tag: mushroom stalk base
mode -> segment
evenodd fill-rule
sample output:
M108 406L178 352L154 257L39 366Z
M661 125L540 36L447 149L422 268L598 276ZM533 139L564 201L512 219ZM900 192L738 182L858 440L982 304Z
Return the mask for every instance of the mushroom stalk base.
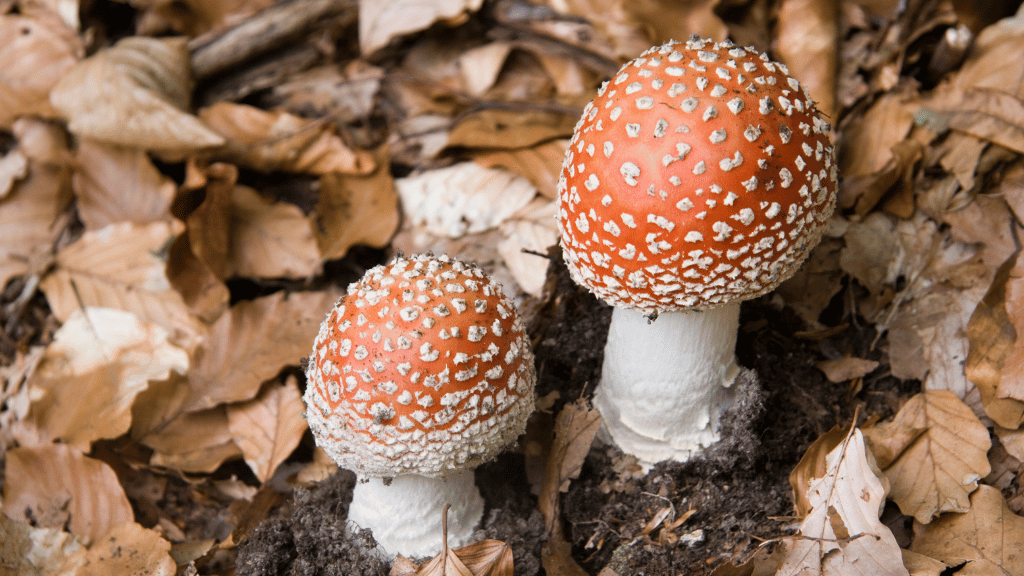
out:
M646 469L663 460L685 461L719 439L718 428L720 415L734 400L732 384L738 372L734 351L738 327L739 303L707 310L663 313L651 324L643 314L631 309L615 308L606 345L601 383L595 391L593 403L602 416L604 433L625 452L635 456Z
M380 548L393 558L397 553L408 558L421 558L435 556L442 548L441 520L444 504L452 504L448 514L448 544L451 549L469 544L473 533L483 514L484 502L474 482L474 474L472 469L453 473L443 478L433 478L410 474L395 477L389 486L380 478L360 478L355 487L348 515L349 521L364 529L370 529Z

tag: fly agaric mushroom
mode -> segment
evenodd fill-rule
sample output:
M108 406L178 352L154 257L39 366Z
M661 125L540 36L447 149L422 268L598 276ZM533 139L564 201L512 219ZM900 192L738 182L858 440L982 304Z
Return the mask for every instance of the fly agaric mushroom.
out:
M718 420L734 395L731 386L738 371L734 353L740 301L766 294L796 271L819 240L835 205L837 173L828 136L829 126L785 66L752 49L693 37L685 43L671 42L653 48L628 63L598 93L577 124L560 173L558 218L565 261L574 280L615 308L605 350L602 381L595 392L594 405L602 415L606 435L646 466L667 459L683 461L718 440Z
M452 528L447 535L450 547L465 545L483 513L483 501L474 483L473 467L492 459L518 439L534 406L535 369L527 337L513 304L480 269L448 258L419 255L408 258L399 257L386 266L376 266L355 282L322 323L307 367L306 416L317 443L342 467L354 471L359 478L349 511L349 520L371 531L385 552L413 558L434 555L442 548L434 528L446 502L452 504Z

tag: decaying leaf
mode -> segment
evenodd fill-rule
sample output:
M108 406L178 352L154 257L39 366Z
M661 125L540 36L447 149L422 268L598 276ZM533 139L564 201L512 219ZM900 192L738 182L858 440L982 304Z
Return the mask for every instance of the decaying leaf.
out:
M838 426L834 426L831 430L819 437L807 448L796 467L792 470L789 476L789 481L792 491L795 510L798 518L805 518L812 508L808 495L812 481L826 476L828 472L826 457L847 438L848 432Z
M32 424L32 441L46 443L58 438L84 452L88 451L93 441L104 438L115 438L128 431L131 417L130 408L136 396L147 387L149 381L167 378L172 370L184 374L188 367L188 355L186 351L170 343L167 332L158 326L141 322L133 313L109 308L87 308L75 312L57 332L53 342L48 346L41 362L29 381L33 398L27 423ZM21 435L23 444L29 440Z
M81 139L76 152L76 165L71 182L77 198L78 213L89 230L97 230L109 224L127 221L143 224L169 218L168 211L177 187L171 179L159 172L145 153L141 150L107 145Z
M400 0L385 2L359 2L359 37L361 53L368 55L387 45L391 40L400 36L425 29L438 22L455 24L465 18L467 13L479 10L484 0L440 0L436 1L414 0Z
M236 444L240 447L249 466L260 481L264 482L272 476L278 465L286 459L299 443L303 434L308 427L303 417L305 407L295 378L291 375L282 386L272 385L252 400L227 406L228 427Z
M488 539L475 542L456 550L455 553L469 570L473 576L512 576L514 568L512 549L507 543L492 539Z
M600 417L596 410L589 408L584 400L579 400L573 403L565 405L556 418L554 432L555 438L548 455L544 480L539 498L539 509L544 514L549 534L559 520L560 510L559 500L560 493L568 490L570 481L578 476L601 422Z
M969 494L978 487L978 480L987 475L991 469L987 457L988 450L991 446L988 431L969 408L952 392L941 390L928 390L913 397L903 406L890 423L876 425L863 431L869 437L879 434L884 438L902 437L909 444L901 451L891 444L889 450L895 459L883 470L891 485L890 498L897 503L903 513L914 516L918 522L927 523L939 514L950 511L965 512L969 505Z
M782 62L789 68L789 75L798 79L805 86L819 111L829 118L835 118L836 106L836 77L838 68L839 4L826 0L787 0L782 2L778 15L776 49Z
M4 514L0 514L0 565L12 575L41 575L58 574L62 568L68 568L68 558L82 548L82 540L69 532L59 529L32 526L27 522L15 521Z
M469 148L512 149L529 147L554 139L570 137L579 116L575 110L569 112L538 110L504 109L494 109L490 108L465 116L451 130L447 139L447 146L461 146Z
M184 38L165 39L130 37L76 64L50 92L50 101L57 110L69 120L69 129L78 136L117 145L169 152L185 152L223 144L224 138L209 129L196 117L187 112L192 86L190 75L189 57Z
M0 128L9 128L17 116L38 115L52 118L56 115L47 98L50 90L83 55L82 41L55 16L49 17L38 11L32 15L0 14Z
M149 460L152 466L193 473L213 473L224 461L244 456L228 426L228 419L223 406L179 415L151 433L140 438L140 442L155 451Z
M380 158L376 171L365 176L345 175L336 173L326 174L319 179L319 199L313 214L309 217L322 258L326 260L341 258L356 244L384 248L398 229L400 217L397 192L385 158Z
M348 147L333 130L332 125L299 117L284 111L270 112L251 106L226 102L220 102L198 112L200 119L227 140L225 148L218 151L218 155L232 162L266 172L279 170L320 175L336 172L354 174L365 174L375 170L374 162L369 153Z
M481 154L473 158L476 162L486 167L503 167L527 178L541 194L552 200L556 199L557 184L561 167L569 140L559 139L550 141L531 147L520 149L495 151Z
M961 514L947 514L927 525L916 523L914 528L915 536L910 550L939 560L950 566L957 566L966 561L962 574L1024 574L1024 557L1020 544L1024 539L1024 519L1010 510L998 489L982 484L971 497L969 511Z
M173 576L176 572L177 566L169 554L171 544L157 533L134 522L128 521L114 528L99 538L86 550L79 550L68 562L73 565L77 564L83 568L74 574L87 574L91 576L116 576L128 574L145 574L149 576Z
M286 202L272 202L247 186L236 185L232 193L231 216L231 258L230 275L270 278L278 277L303 278L311 276L319 271L321 261L313 231L307 218L297 206Z
M89 542L94 542L109 531L133 519L132 508L113 470L105 462L84 456L81 452L62 444L53 444L34 448L24 447L13 448L6 452L6 480L4 490L3 511L8 517L21 521L30 521L39 526L58 527L66 525L71 532Z
M817 362L815 366L825 374L829 381L836 383L840 383L857 378L863 377L877 368L879 363L876 361L852 357L845 357L845 358L834 360L825 360Z
M826 458L826 475L811 482L808 494L809 512L800 525L800 536L785 540L785 558L777 574L781 576L799 575L861 575L868 576L909 574L903 565L899 546L891 532L879 519L885 500L885 490L869 461L861 431L854 428L847 436Z

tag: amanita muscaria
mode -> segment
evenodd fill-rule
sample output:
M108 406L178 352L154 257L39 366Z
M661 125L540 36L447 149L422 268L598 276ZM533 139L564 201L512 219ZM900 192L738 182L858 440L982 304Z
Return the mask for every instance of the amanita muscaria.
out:
M837 172L829 137L830 126L785 66L752 49L693 37L687 42L671 42L653 48L628 63L602 87L578 123L563 164L559 185L559 224L565 260L575 281L615 307L605 352L602 380L593 401L603 418L605 431L620 447L646 465L669 459L684 461L718 439L718 418L732 399L730 387L738 370L734 353L740 302L769 292L795 272L819 240L836 202Z
M421 255L397 259L368 271L337 304L320 327L307 368L306 417L318 444L342 467L354 471L359 478L349 510L349 520L372 531L377 542L389 553L418 558L436 554L442 547L436 527L445 503L451 504L449 546L466 544L483 513L483 501L474 483L473 467L492 459L518 439L534 406L535 369L528 339L513 304L479 268L447 258Z

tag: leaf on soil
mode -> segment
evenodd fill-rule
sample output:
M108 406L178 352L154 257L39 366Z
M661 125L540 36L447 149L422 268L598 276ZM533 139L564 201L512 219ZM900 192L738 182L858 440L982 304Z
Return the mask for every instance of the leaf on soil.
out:
M957 101L954 109L946 111L934 111L930 121L1006 147L1019 153L1024 153L1024 103L1014 95L1003 92L999 89L970 89Z
M519 286L523 291L536 297L541 297L546 280L549 261L544 255L548 253L548 248L558 243L558 231L555 217L557 208L556 203L539 196L501 225L501 231L504 237L498 244L498 252Z
M1024 72L1024 62L1018 57L1024 50L1024 34L1020 33L1024 25L1024 13L1019 11L1015 16L1005 18L987 27L979 33L965 61L951 83L956 89L979 88L987 88L1005 90L1009 87L1017 87Z
M503 150L485 153L475 156L474 161L488 168L499 167L505 168L528 179L541 194L552 200L556 199L556 191L561 167L569 141L564 139L556 139L532 147L509 150Z
M148 386L149 380L166 379L172 371L184 374L188 367L188 352L168 342L168 333L157 325L141 323L133 313L109 308L86 308L84 312L78 309L56 333L53 341L47 348L41 363L29 381L33 399L28 420L32 429L32 441L19 434L22 444L46 443L58 439L84 452L88 451L93 441L105 438L115 438L128 431L131 423L131 406L136 396Z
M243 455L228 426L228 418L222 405L214 408L183 414L168 422L150 434L139 438L140 442L154 450L149 463L153 466L193 473L212 473L225 461L239 457Z
M32 15L0 14L0 128L9 129L18 116L36 116L53 117L57 115L46 98L53 87L82 56L84 51L81 40L55 16L51 16L35 10Z
M62 568L66 566L68 558L82 548L81 540L74 535L61 529L57 529L31 526L26 522L15 521L4 514L0 514L0 563L3 567L6 575L35 575L44 576L60 574Z
M493 539L487 539L472 543L456 550L455 553L467 568L473 576L512 576L514 569L512 548L505 542Z
M158 171L149 158L142 150L111 146L84 139L78 143L75 170L72 179L72 185L76 195L78 212L87 229L96 230L110 224L127 221L143 224L169 218L168 212L176 190L176 184L169 178Z
M278 465L286 459L297 446L308 426L303 417L304 407L295 376L289 376L283 385L272 385L252 400L227 406L228 427L237 445L241 448L246 462L260 481L264 482L272 476Z
M120 41L114 46L84 60L68 71L50 93L50 102L69 122L68 129L80 137L139 149L181 153L224 144L224 138L211 130L187 110L192 88L188 52L185 38L169 38L165 39L130 37Z
M232 194L231 221L231 275L268 278L306 278L319 272L321 262L316 240L309 222L300 208L293 204L281 201L273 202L246 186L236 185Z
M350 62L340 69L336 64L321 66L292 75L286 83L271 87L270 100L289 110L312 110L317 116L330 116L340 123L352 123L370 116L385 70L357 59Z
M928 556L905 549L901 549L903 563L910 573L910 576L942 576L949 567L944 563Z
M400 36L426 29L434 24L439 22L449 25L455 25L465 20L468 13L475 12L480 9L484 0L395 0L387 2L359 2L359 36L360 48L363 55L368 55L384 47L392 40Z
M303 118L284 111L266 111L252 106L227 102L220 102L199 111L199 118L227 140L225 148L217 151L217 157L264 172L283 171L320 175L336 172L352 174L367 174L376 168L370 153L360 150L355 150L346 145L334 131L332 124Z
M133 520L132 508L113 470L106 463L86 456L70 447L60 443L37 447L17 447L6 452L6 484L4 488L3 512L12 519L30 522L37 526L50 527L66 526L72 533L89 541L95 541L113 528Z
M119 576L129 574L144 574L148 576L175 576L177 566L169 554L171 544L157 533L134 522L128 521L114 528L97 540L86 550L80 550L69 559L69 564L81 566L82 569L73 573L94 576Z
M531 147L549 140L566 138L571 136L579 115L575 113L557 112L540 109L517 109L487 108L477 112L469 114L461 118L448 135L447 146L452 147L459 146L469 148L502 149L515 149Z
M947 514L927 525L915 523L912 551L940 560L951 567L967 562L960 574L1024 574L1024 554L1021 554L1020 542L1024 541L1024 519L1010 510L998 489L982 484L971 498L969 512L962 514Z
M41 281L41 286L56 317L63 322L68 321L74 311L82 307L100 307L122 309L136 314L141 321L159 325L172 334L172 342L188 347L204 330L191 315L181 296L171 286L164 273L165 263L162 256L174 236L181 232L181 225L175 221L160 221L147 224L122 223L113 224L99 230L85 232L77 241L57 253L55 269Z
M777 17L775 48L781 61L788 67L790 76L798 79L816 103L816 107L827 117L835 119L839 36L839 6L830 0L787 0L781 4Z
M1001 385L1005 390L1014 389L1022 379L1020 363L1024 341L1018 337L1018 324L1024 328L1020 318L1019 304L1007 297L1012 295L1015 300L1024 288L1017 278L1022 270L1024 251L1008 260L999 268L990 288L974 311L966 327L966 336L971 344L965 365L965 375L978 389L987 416L1004 428L1016 429L1024 422L1024 402L1012 398L1000 397L998 392Z
M1018 256L1006 282L1005 295L1005 309L1007 321L1012 324L1012 329L1016 337L1011 348L1006 355L995 393L996 398L1024 402L1024 275L1024 257ZM1001 336L1005 339L1009 337L1010 328L1004 325L1000 327Z
M927 523L943 512L964 512L969 508L969 494L977 488L979 479L987 475L991 469L987 456L991 443L987 429L967 406L952 392L941 390L928 390L911 398L899 411L890 423L876 425L864 430L870 439L878 432L883 438L901 438L910 443L902 450L890 444L888 451L896 458L884 470L891 486L890 497L904 514L912 515L919 523Z
M845 358L834 360L825 360L817 362L815 366L824 373L827 379L834 383L840 383L862 377L868 374L877 368L879 363L876 361L852 357L845 357Z
M237 303L212 326L206 340L197 352L197 359L188 375L192 393L185 403L185 411L209 408L221 403L248 400L256 396L262 383L274 377L286 366L296 366L309 354L320 323L341 295L337 290L286 294L281 292L264 297Z
M386 246L397 230L400 219L398 197L385 154L378 154L377 171L364 176L346 175L337 173L325 174L319 180L319 199L313 214L309 218L322 258L326 260L341 259L355 244L381 248Z
M808 493L813 480L826 477L828 471L826 457L847 438L848 433L837 425L830 430L816 439L806 450L798 463L791 472L789 476L797 518L805 518L810 511L812 506L808 499Z
M854 428L842 443L826 456L826 475L811 482L808 494L809 512L800 525L800 536L784 540L785 559L778 572L779 576L820 574L825 575L907 575L907 570L903 567L899 546L891 532L879 519L885 500L885 489L869 462L861 432Z
M536 189L524 178L504 169L483 167L473 162L465 162L396 180L395 184L402 201L404 213L414 223L434 235L455 238L468 234L481 232L497 226L508 219L517 211L528 204L536 194Z
M173 241L168 249L167 262L165 270L168 280L180 294L192 313L205 323L212 324L229 307L230 295L227 285L213 273L208 266L197 257L192 250L189 234L181 234Z
M547 534L551 534L560 519L559 494L568 490L571 479L578 476L601 423L600 414L588 406L585 400L581 399L563 407L556 418L554 429L554 439L548 455L542 487L538 505L545 518Z

